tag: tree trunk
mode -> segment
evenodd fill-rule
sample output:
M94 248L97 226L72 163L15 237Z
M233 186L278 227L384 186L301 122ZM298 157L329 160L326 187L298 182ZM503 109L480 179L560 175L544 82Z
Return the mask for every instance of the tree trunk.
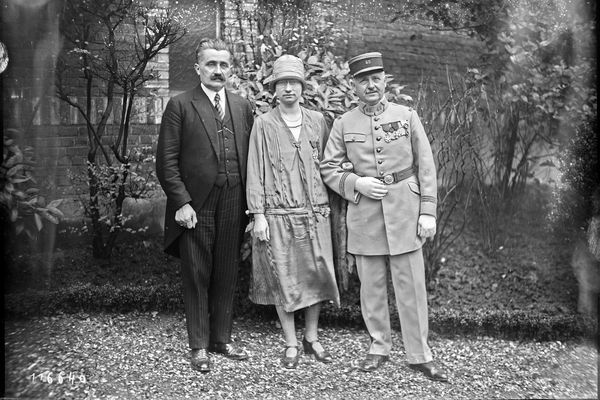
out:
M507 200L509 196L509 185L513 162L515 151L516 153L516 147L518 140L519 118L519 111L515 110L512 116L509 124L510 138L507 144L507 149L504 162L504 171L501 183L501 192L503 200Z
M111 230L108 235L106 246L106 251L109 257L110 257L118 236L122 231L123 224L122 219L122 215L123 203L125 199L125 185L128 175L129 168L127 165L123 172L122 177L121 183L119 184L117 196L115 200L115 213L113 225Z
M100 183L93 169L95 165L91 160L88 166L89 198L90 202L90 209L89 209L92 226L92 241L93 257L96 258L104 259L108 258L105 247L103 233L100 211L99 197L100 195ZM88 155L88 161L94 158L94 155Z

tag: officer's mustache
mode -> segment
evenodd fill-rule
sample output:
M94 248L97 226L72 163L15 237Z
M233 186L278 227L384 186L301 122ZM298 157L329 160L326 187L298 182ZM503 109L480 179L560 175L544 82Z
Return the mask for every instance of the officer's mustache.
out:
M221 74L212 74L211 76L211 80L223 81L223 82L225 81L225 77Z

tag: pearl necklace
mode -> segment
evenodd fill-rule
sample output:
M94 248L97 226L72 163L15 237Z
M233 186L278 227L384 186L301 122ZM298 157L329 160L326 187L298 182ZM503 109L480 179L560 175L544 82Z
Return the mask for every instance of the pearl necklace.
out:
M298 118L294 120L289 120L282 114L281 113L282 118L288 127L289 128L297 128L301 126L302 124L302 114L300 114Z

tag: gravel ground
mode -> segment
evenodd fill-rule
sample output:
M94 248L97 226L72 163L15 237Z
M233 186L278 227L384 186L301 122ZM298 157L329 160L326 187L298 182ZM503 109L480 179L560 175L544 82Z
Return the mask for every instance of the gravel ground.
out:
M271 322L239 320L234 323L234 339L247 349L251 356L249 361L231 361L219 355L212 355L214 370L208 374L200 374L190 368L184 317L178 314L133 313L129 314L76 314L17 321L5 321L5 378L6 396L10 398L113 399L182 399L187 398L286 399L385 399L398 398L419 399L598 398L598 352L594 344L583 342L515 342L486 337L477 338L429 336L436 361L447 369L451 383L435 383L412 371L405 364L399 331L393 334L394 347L390 362L376 372L368 374L356 370L351 366L353 361L364 356L368 338L364 330L324 326L320 334L321 342L335 357L335 363L326 366L303 354L298 370L289 371L281 368L279 358L284 346L280 330Z

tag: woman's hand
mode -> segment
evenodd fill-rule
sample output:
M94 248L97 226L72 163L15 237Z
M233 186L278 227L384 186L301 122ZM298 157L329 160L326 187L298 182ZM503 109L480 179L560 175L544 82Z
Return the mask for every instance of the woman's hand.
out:
M254 214L254 219L253 236L258 239L262 241L270 241L270 236L269 227L266 219L264 214Z

